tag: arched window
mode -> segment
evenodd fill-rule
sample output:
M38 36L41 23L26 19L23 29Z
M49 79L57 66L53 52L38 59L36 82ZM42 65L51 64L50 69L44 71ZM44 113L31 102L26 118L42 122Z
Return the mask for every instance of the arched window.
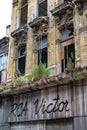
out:
M18 54L17 65L17 69L18 73L23 75L25 73L25 69L26 55L26 46L23 46L18 49Z
M20 12L21 13L20 20L20 26L25 26L23 25L27 24L27 20L28 8L28 1L26 0L22 0Z

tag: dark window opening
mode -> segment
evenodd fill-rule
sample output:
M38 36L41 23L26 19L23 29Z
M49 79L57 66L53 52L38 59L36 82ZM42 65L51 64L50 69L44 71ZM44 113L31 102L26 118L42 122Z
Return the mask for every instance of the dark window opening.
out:
M67 67L67 64L69 60L70 57L72 61L72 64L73 62L75 67L75 48L74 44L71 44L64 47L64 59L61 60L61 71L64 72L66 67Z
M38 53L38 64L39 64L41 63L46 64L47 67L47 63L48 59L47 61L48 55L48 51L47 47L48 41L47 36L43 36L41 40L39 41L37 41L37 45Z
M39 50L38 51L38 65L41 63L46 64L47 67L47 56L48 54L47 47Z
M61 72L64 72L64 59L62 59L61 62Z
M28 5L27 0L23 0L22 2L21 11L20 24L20 26L25 26L23 25L27 24L27 19L28 9Z
M71 25L66 28L64 28L64 29L60 31L61 36L60 36L62 41L66 40L72 37L73 37L74 29L72 25Z
M37 46L39 50L43 48L47 47L48 41L47 36L42 36L42 38L38 41L37 42Z
M22 0L22 6L26 4L27 2L27 0Z
M24 74L25 72L25 66L26 54L26 47L24 46L20 48L19 47L18 54L18 70L19 74Z
M38 16L47 16L47 0L38 0Z

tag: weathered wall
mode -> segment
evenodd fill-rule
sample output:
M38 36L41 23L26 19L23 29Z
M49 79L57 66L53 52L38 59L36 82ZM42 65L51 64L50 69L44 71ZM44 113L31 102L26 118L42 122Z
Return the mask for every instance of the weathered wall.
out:
M50 10L54 8L54 2L53 2L49 0L48 3L48 13L49 21L48 38L48 67L52 68L53 65L55 65L54 69L53 67L53 71L52 73L60 72L60 68L61 68L60 66L61 62L60 64L61 52L60 46L59 44L55 44L56 39L59 37L58 31L55 25L54 17L52 15L50 11ZM29 26L28 29L28 39L26 44L27 46L26 64L26 72L27 74L30 70L33 64L35 64L37 59L35 58L37 58L35 53L33 53L33 49L35 42L35 41L32 34L32 30ZM14 60L16 51L16 48L14 44L14 38L10 38L9 50L9 54L8 69L8 79L11 78L13 79L15 74L16 62L16 60ZM21 1L17 1L19 2L14 6L13 6L12 10L11 27L11 32L12 32L19 28L20 22L20 9ZM28 19L27 23L28 23L32 21L33 21L33 19L37 17L38 13L37 12L37 2L33 0L32 1L28 1Z
M81 4L83 8L82 8L79 10L83 12L81 13L80 15L78 10L76 5L76 8L75 6L74 15L74 24L75 38L75 42L76 56L76 66L81 66L82 67L87 66L87 60L86 62L87 57L86 59L87 53L87 46L86 48L87 44L87 37L86 39L87 31L87 21L86 23L87 19L87 18L85 14L87 9L87 3L85 0L83 4L82 2Z
M61 60L62 56L64 53L62 47L63 47L63 43L61 46L61 43L56 43L56 41L59 37L60 39L60 34L57 27L55 23L54 16L53 17L50 11L55 8L55 7L58 3L58 1L54 0L55 1L48 0L48 14L49 20L48 37L48 66L50 70L52 70L51 74L57 74L61 72ZM86 36L87 32L86 30L87 22L86 23L87 19L86 13L87 7L87 2L84 2L82 10L83 12L84 13L80 15L78 12L77 5L74 5L74 13L73 11L74 16L73 20L74 24L74 30L75 46L76 64L77 68L78 66L82 66L83 67L87 65L86 57L87 55L87 49L86 44L87 40ZM32 34L32 29L31 29L28 24L28 39L26 44L27 46L26 66L26 72L27 74L30 70L32 66L32 65L36 63L37 57L35 53L33 53L33 48L35 44L35 41ZM14 39L12 38L10 38L9 51L9 59L8 64L9 62L8 69L8 79L9 77L13 78L15 74L15 65L16 61L12 61L14 60L11 58L15 57L15 53ZM14 7L13 5L12 11L11 28L11 32L19 28L20 22L20 9L21 1L18 1L16 5ZM33 1L28 1L28 17L27 24L32 21L38 16L37 5L37 1L31 0Z
M64 117L70 117L72 116L71 99L71 89L70 91L69 86L62 86L58 88L56 85L55 87L54 87L50 89L43 90L30 93L23 94L16 96L14 96L6 97L1 100L2 104L1 105L1 111L3 106L3 119L1 122L10 122L27 121L35 120L48 119ZM59 108L57 108L57 103L58 105ZM66 90L69 89L68 91Z
M80 123L82 129L84 126L84 130L86 130L87 128L87 127L85 124L86 119L87 115L87 83L85 80L83 85L83 81L79 81L79 82L72 84L74 83L68 84L70 85L55 86L41 90L29 92L24 94L9 96L0 98L0 123L19 122L33 121L36 120L36 121L40 120L57 119L68 118L72 118L74 122L74 130L77 130L78 124Z

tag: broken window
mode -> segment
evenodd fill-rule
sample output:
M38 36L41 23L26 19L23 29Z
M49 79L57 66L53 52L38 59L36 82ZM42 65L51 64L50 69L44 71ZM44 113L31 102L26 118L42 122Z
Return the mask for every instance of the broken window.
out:
M38 65L41 63L46 64L47 67L47 47L39 50L38 51Z
M47 57L48 53L47 44L48 43L47 40L47 36L46 36L41 39L43 40L41 40L37 43L38 45L38 64L42 63L46 64L47 67L47 59L48 55Z
M64 72L66 67L67 67L67 64L69 60L69 57L74 65L75 65L75 48L74 44L69 44L71 45L64 46L64 59L61 60L61 71Z
M60 36L61 34L60 39L62 41L67 40L68 39L72 37L73 37L73 35L74 29L72 25L69 26L60 31Z
M20 20L20 26L25 26L23 25L27 24L27 20L28 8L28 4L27 0L22 0L21 8L21 12L19 13L21 13Z
M24 74L25 72L25 67L26 53L26 48L27 47L23 46L19 48L18 51L18 56L17 65L17 69L19 74Z
M47 0L38 0L38 16L47 16Z

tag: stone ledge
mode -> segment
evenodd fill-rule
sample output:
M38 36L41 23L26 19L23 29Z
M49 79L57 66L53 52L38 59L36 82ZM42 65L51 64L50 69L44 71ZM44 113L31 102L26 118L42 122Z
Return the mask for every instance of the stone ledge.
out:
M34 21L29 22L29 25L31 28L37 26L41 26L42 23L47 23L48 25L48 17L46 16L41 16L39 17L38 17L34 19L32 20Z
M69 2L65 2L61 4L56 6L53 10L51 10L52 15L56 15L60 14L65 13L66 10L69 9L73 10L73 4L72 3L68 1Z
M20 27L19 28L14 30L14 31L11 32L11 35L14 39L17 35L18 37L21 33L26 32L27 34L28 26L25 24L24 26Z
M0 96L14 95L15 93L15 95L27 92L34 91L50 87L58 85L56 86L65 85L72 83L76 85L79 83L77 82L82 82L84 84L83 80L86 81L87 77L87 68L85 68L80 71L82 72L79 72L78 77L77 79L72 78L72 75L70 74L61 73L61 74L55 76L51 76L47 78L44 78L37 81L32 81L34 82L24 84L21 86L13 86L6 89L0 89Z

